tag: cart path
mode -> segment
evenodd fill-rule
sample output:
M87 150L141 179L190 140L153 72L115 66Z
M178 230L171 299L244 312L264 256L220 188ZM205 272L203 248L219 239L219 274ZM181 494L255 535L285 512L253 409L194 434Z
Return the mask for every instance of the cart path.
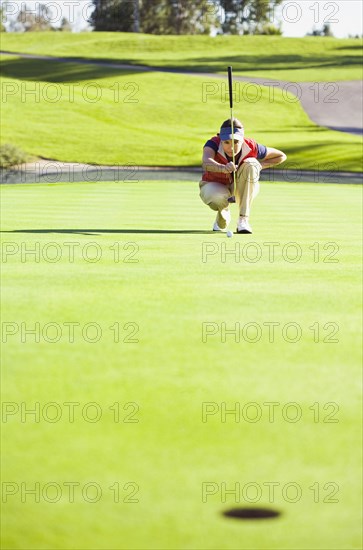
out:
M363 81L313 82L292 82L276 79L234 76L234 81L247 82L258 85L281 88L284 93L285 100L292 104L300 100L301 105L311 120L318 125L337 131L359 135L363 135L363 104L362 100L363 90ZM201 73L169 68L134 65L82 58L56 57L51 56L0 51L0 54L25 58L43 60L64 63L77 63L91 65L100 65L114 69L146 72L158 72L180 74L214 79L219 78L225 79L224 75L212 73ZM242 98L245 94L253 100L256 96L256 89L250 88L248 92L247 87L242 92ZM289 93L295 96L295 100L286 94ZM269 96L273 99L273 88Z

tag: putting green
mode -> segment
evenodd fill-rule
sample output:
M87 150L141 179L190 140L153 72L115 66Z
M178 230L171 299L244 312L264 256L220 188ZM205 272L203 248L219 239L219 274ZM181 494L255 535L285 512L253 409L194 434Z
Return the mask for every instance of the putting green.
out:
M360 188L356 186L263 184L253 212L254 235L230 238L209 232L214 214L199 201L196 182L143 182L133 183L30 185L2 186L2 328L3 436L6 443L3 464L3 547L12 549L135 548L211 549L218 548L303 549L360 548L359 443L360 434L359 269ZM224 510L248 506L268 507L282 514L275 519L241 521L221 516ZM224 413L237 406L238 416ZM238 336L224 331L239 327ZM238 488L238 497L225 491Z

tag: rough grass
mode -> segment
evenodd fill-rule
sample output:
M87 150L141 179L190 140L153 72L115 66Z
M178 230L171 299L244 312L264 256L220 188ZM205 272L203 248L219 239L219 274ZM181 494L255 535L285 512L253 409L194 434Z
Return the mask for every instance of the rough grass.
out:
M3 96L1 141L15 144L31 155L63 161L72 161L96 164L118 164L190 166L200 164L204 142L217 132L221 123L229 114L225 81L211 77L191 76L153 72L133 72L76 63L56 63L3 56L1 62L3 76L1 81ZM248 83L238 83L235 105L235 114L244 121L247 135L268 146L276 147L286 152L289 157L285 167L322 170L361 170L361 137L317 127L308 117L294 97L276 89L271 101L271 91L265 87L247 88ZM213 86L213 94L206 93Z

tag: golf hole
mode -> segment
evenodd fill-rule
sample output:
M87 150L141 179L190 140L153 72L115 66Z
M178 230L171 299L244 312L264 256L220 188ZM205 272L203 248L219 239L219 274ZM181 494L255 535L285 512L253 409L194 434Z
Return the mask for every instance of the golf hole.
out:
M254 508L251 507L247 508L234 508L227 510L223 512L223 516L236 519L243 520L253 520L270 519L279 517L281 514L279 511L268 508L254 507Z

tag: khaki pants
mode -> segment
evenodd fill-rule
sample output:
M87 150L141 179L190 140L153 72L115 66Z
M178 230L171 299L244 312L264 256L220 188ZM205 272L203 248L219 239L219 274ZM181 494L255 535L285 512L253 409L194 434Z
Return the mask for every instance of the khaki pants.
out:
M257 159L249 158L244 161L239 167L236 174L236 199L239 209L239 215L248 217L250 215L251 205L254 199L257 195L259 191L259 181L261 166ZM201 181L199 185L200 187L200 196L203 202L209 206L213 210L219 213L229 206L228 198L232 196L233 190L233 183L229 185L213 182L207 182Z

